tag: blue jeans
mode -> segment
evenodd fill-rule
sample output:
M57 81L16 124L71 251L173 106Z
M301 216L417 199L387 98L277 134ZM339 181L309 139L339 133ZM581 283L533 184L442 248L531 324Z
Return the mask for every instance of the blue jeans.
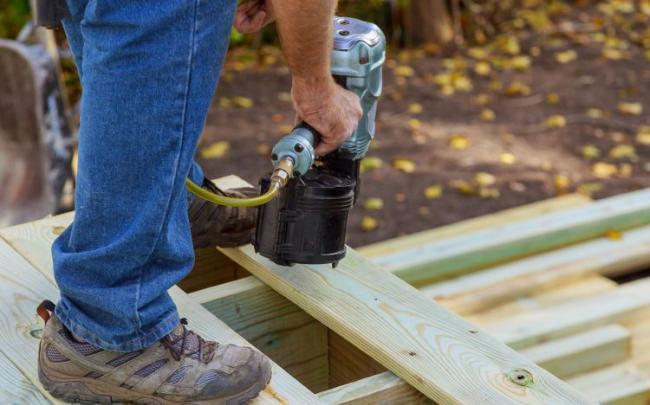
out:
M218 79L228 44L236 0L194 0L172 1L148 0L68 0L71 16L63 22L82 82L81 118L75 220L53 244L54 272L61 294L55 313L76 336L107 350L125 352L146 348L172 331L180 321L177 310L167 291L191 270L194 258L188 216L188 196L183 183L188 174L197 182L203 181L203 174L193 160L196 147Z

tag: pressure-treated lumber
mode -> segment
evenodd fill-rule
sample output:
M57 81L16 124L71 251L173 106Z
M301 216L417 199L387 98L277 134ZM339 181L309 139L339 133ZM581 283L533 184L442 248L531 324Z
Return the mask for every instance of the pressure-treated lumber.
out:
M422 393L418 391L391 372L384 372L379 374L369 377L319 393L319 397L323 402L333 405L375 405L379 404L392 405L415 405L431 403Z
M509 301L494 307L487 306L476 312L463 315L464 319L482 326L503 322L503 320L534 311L586 298L619 288L619 284L612 280L599 275L592 275L577 279L570 278L566 283L550 286L540 286L536 291L514 297ZM440 304L457 312L455 306L456 300L440 300ZM462 299L466 296L461 294L458 298Z
M56 289L46 278L33 268L19 255L4 242L0 239L0 340L2 344L0 351L26 379L40 391L41 395L51 401L55 400L47 392L42 389L37 376L37 366L38 338L43 330L35 315L35 307L44 299L56 299L58 293Z
M226 255L327 326L438 403L590 403L582 395L522 356L438 305L394 276L382 270L350 249L345 259L334 269L326 265L282 267L276 265L254 253L251 246L234 249L221 249Z
M291 369L293 375L312 391L317 392L327 388L329 384L328 330L298 307L253 277L247 277L242 279L212 287L190 294L191 298L200 303L213 314L222 320L243 337L252 343L284 369ZM315 370L315 364L320 366Z
M642 279L623 285L615 290L545 309L534 311L496 323L484 326L492 335L516 349L528 347L550 339L564 336L590 328L620 321L625 317L650 308L650 279Z
M40 391L4 354L0 352L0 397L3 403L10 404L30 404L39 405L52 404L52 402L43 395Z
M619 240L602 238L523 259L420 288L424 293L445 304L457 313L466 314L487 306L495 305L522 294L536 290L543 286L550 286L590 274L613 275L647 266L650 262L650 226L646 226L624 232Z
M650 399L650 377L633 367L625 366L612 366L569 379L568 383L583 392L589 397L604 405L646 405Z
M609 325L551 341L520 351L525 356L556 376L562 379L620 362L629 357L631 350L631 336L629 331L619 325Z
M0 275L7 280L10 274L21 278L20 284L11 285L0 283L7 291L1 292L2 300L15 297L20 298L19 302L3 303L4 307L10 309L18 304L22 312L22 319L36 320L33 314L38 300L46 298L55 299L58 295L52 283L43 283L43 275L53 283L50 247L53 240L62 228L68 225L72 215L67 215L60 217L53 217L0 231L0 235L7 240L18 253L11 251L3 241L2 246L12 260L0 258ZM206 338L214 340L242 345L251 345L224 323L216 318L200 305L192 300L178 288L174 287L169 291L181 314L189 318L192 328ZM321 403L316 396L280 367L274 364L272 381L270 385L255 402L262 403L281 403L285 402L298 404ZM32 346L23 350L15 349L26 357L20 360L24 364L35 366L35 345L37 340L33 338ZM16 330L11 321L21 317L19 314L11 314L4 322L9 326L0 329ZM29 372L22 370L32 381L36 381L35 368ZM39 279L37 272L31 266L35 267L42 274ZM29 263L18 256L19 252ZM29 330L21 332L25 335Z
M419 285L449 278L515 258L545 251L594 238L613 230L625 230L650 223L650 190L642 190L597 201L586 206L548 214L491 228L452 238L414 246L383 257L375 258L376 262L408 282Z
M584 207L593 201L589 198L580 194L569 194L566 195L507 209L494 213L464 220L447 225L375 243L357 248L357 252L368 258L372 259L385 257L403 250L425 245L438 241L452 238L518 221L526 220L533 217L579 207Z

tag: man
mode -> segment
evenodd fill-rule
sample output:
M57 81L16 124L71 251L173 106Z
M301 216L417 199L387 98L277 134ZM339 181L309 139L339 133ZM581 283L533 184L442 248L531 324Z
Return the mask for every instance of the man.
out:
M230 244L247 242L251 224L248 214L189 200L183 184L187 176L209 188L213 188L192 160L222 65L235 10L235 0L196 0L174 1L144 0L68 0L69 15L63 23L83 85L75 222L53 243L54 272L62 295L57 307L46 301L37 311L46 321L39 357L39 376L46 389L63 400L108 403L112 401L136 401L144 403L242 403L258 395L271 378L270 362L253 349L205 341L187 328L166 291L189 272L194 261L189 209L195 237L204 245L211 240ZM276 19L284 52L292 75L292 94L297 115L323 134L317 153L331 153L355 128L362 112L356 96L336 85L328 72L335 0L252 0L238 6L234 26L243 33L255 32ZM223 233L214 236L208 232L216 225Z

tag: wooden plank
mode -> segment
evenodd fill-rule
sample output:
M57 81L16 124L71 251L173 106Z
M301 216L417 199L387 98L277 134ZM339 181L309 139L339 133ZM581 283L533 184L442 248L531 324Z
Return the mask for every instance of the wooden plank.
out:
M434 400L440 403L590 403L585 398L558 379L499 342L438 305L394 276L382 270L350 249L345 259L335 268L325 265L297 265L290 267L278 266L255 254L251 246L234 249L220 249L229 257L324 324Z
M496 337L515 349L520 349L541 343L547 340L564 336L598 326L618 322L626 317L650 308L650 279L642 279L624 285L614 290L550 308L534 311L486 326L487 330Z
M524 220L532 217L588 205L592 199L580 194L570 194L504 210L491 214L465 220L448 225L368 245L356 250L367 258L381 258L406 249L411 249L416 246L425 245L433 242L447 239L505 224L511 222Z
M338 405L423 405L431 402L421 393L390 372L384 372L379 374L372 376L344 385L319 393L319 398L327 404Z
M553 340L521 351L519 352L556 376L563 379L622 361L629 357L631 350L631 336L629 331L619 325L609 325L566 337Z
M5 282L0 284L2 299L11 301L2 303L4 308L13 312L5 317L6 327L1 328L0 335L16 329L8 327L17 321L28 325L35 320L33 313L39 301L46 298L56 300L58 293L53 285L53 280L50 246L56 235L56 227L67 226L70 215L62 218L54 217L12 228L7 232L2 232L3 237L20 236L16 239L9 239L17 253L9 249L5 242L1 243L5 257L0 258L0 272ZM251 346L248 342L192 299L177 287L170 289L170 293L178 308L179 312L190 319L192 329L206 338L224 343L231 343ZM280 367L274 364L271 384L254 403L293 403L297 404L320 403L317 397ZM11 351L27 357L13 363L33 367L23 371L32 381L36 382L35 365L37 339L32 338L26 342L23 337L20 346ZM28 332L28 326L19 323L23 335ZM44 275L50 282L44 284ZM17 302L12 297L21 297ZM25 261L18 253L30 262ZM20 314L14 312L21 310Z
M587 395L590 398L601 404L608 405L646 405L650 399L650 377L635 368L627 366L613 366L599 370L569 379L568 383Z
M518 296L503 304L493 307L488 304L487 309L479 312L463 315L466 320L484 326L501 322L505 319L514 317L529 312L567 303L613 290L618 288L618 283L599 275L592 275L579 279L568 278L568 282L557 285L539 287L537 291ZM440 300L440 304L456 312L455 300Z
M28 404L43 405L56 403L57 404L63 404L63 402L53 399L52 401L46 398L41 392L11 361L7 356L0 352L0 397L5 404Z
M386 368L333 331L329 331L330 382L329 387L337 387L367 377L384 372Z
M455 237L404 249L389 255L375 258L375 262L410 283L420 285L461 275L465 273L516 258L538 253L580 242L600 236L611 230L625 230L650 223L650 188L601 200L586 206L534 217L523 221L517 221Z
M292 375L313 391L317 392L328 387L329 375L328 361L319 371L312 370L310 360L328 353L328 330L298 307L253 277L248 277L238 280L192 293L191 298L200 303L213 314L222 320L243 337L252 343L284 369L292 369ZM319 385L324 380L326 385ZM317 376L318 371L323 376Z
M37 376L37 358L39 338L43 328L35 313L36 308L43 299L56 299L58 292L54 286L42 275L35 270L19 255L4 242L0 239L0 340L2 344L2 351L9 360L41 393L46 399L55 400L41 386ZM22 378L19 374L14 378Z
M611 275L648 266L650 261L650 227L643 227L625 232L620 240L602 238L498 266L454 279L422 287L424 293L443 303L448 303L449 307L461 314L470 313L484 307L488 307L529 292L538 290L542 286L552 286L590 274L598 274Z

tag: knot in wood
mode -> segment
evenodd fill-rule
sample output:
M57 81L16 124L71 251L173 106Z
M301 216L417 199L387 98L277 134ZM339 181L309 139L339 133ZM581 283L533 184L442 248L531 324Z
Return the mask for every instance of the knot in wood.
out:
M518 385L523 386L527 386L533 383L533 376L528 370L522 369L515 369L510 371L507 375L508 379L512 382Z

